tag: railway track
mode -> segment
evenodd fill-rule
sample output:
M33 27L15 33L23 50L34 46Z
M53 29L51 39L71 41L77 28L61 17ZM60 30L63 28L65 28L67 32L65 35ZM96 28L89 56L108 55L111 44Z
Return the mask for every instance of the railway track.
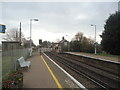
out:
M82 61L75 58L75 57L73 58L71 54L68 58L67 54L61 54L49 52L46 52L47 55L55 61L61 64L61 66L64 66L62 67L67 68L67 70L71 72L72 70L74 73L73 75L77 73L78 74L74 76L76 76L75 79L76 77L79 81L79 77L81 77L81 75L85 78L86 78L89 80L85 82L88 82L94 84L96 88L100 88L108 90L116 89L117 90L120 88L119 86L120 84L120 80L119 75L117 75L111 72L105 70L101 68L99 68L94 65L92 65L86 62L82 62ZM69 69L71 70L68 70Z

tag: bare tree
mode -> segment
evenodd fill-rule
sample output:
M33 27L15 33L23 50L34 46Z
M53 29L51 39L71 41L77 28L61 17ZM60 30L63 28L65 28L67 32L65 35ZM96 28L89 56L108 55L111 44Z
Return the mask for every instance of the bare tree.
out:
M20 35L20 31L16 28L11 28L13 29L8 30L6 33L4 38L3 39L7 41L19 41L20 42L22 46L26 47L30 47L30 40L27 40L24 36L22 32L21 33ZM36 46L35 45L32 40L32 46ZM21 37L19 36L21 35Z
M92 37L88 37L90 38L86 38L88 39L88 43L90 44L94 44L95 43L95 39L92 38Z
M3 39L7 41L20 41L20 33L17 28L13 28L7 31L4 38ZM24 37L23 33L22 32L21 35L21 41Z
M94 44L95 40L89 37L88 39L86 36L84 36L82 32L78 32L74 37L70 44L73 51L77 51L86 52L94 52Z
M84 36L82 32L78 32L75 36L74 38L76 41L80 41L80 44L84 38Z
M55 42L59 43L60 41L60 39L58 38L56 38Z

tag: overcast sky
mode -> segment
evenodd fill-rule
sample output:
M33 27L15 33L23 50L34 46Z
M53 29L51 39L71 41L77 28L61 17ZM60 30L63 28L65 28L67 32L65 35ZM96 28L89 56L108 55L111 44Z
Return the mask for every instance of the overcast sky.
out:
M89 25L93 24L97 26L97 41L100 42L101 38L100 40L99 34L101 34L104 29L104 27L103 29L106 20L109 16L111 14L118 10L118 3L116 2L3 2L2 5L2 20L3 24L5 24L7 28L7 31L11 29L12 28L19 28L19 24L21 21L22 25L22 31L26 38L28 38L30 35L30 19L38 18L40 20L37 22L33 21L32 24L32 38L35 44L38 45L38 40L41 39L50 41L54 41L58 38L61 39L63 35L67 40L68 38L66 35L70 36L69 37L69 40L71 40L77 32L83 32L85 36L94 38L94 31L95 31L94 27L93 27Z

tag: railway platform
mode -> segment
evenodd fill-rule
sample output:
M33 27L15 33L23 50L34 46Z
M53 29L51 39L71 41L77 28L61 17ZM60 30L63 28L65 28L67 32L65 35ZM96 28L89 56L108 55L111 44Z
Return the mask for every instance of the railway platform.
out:
M112 57L104 56L96 55L87 53L79 52L65 52L68 53L75 55L80 55L90 57L102 59L115 62L120 62L120 59L116 57Z
M54 64L56 63L51 62L47 56L44 55L46 54L42 54L41 57L38 52L34 52L31 58L28 59L28 61L31 61L31 66L27 72L24 72L23 81L23 88L80 88L81 85L81 88L85 88L83 85L78 82L72 79L71 78L70 76L63 71L56 65Z

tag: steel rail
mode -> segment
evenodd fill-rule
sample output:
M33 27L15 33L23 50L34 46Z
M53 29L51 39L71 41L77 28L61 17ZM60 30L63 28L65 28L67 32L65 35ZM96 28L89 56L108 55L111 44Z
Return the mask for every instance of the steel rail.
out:
M51 53L53 57L54 56L54 59L56 57L60 58L61 60L58 60L56 59L59 62L76 72L83 75L85 77L89 79L90 80L98 85L101 87L106 89L113 88L111 86L108 86L108 85L101 81L95 80L95 78L92 77L90 77L90 75L86 75L86 74L76 69L75 69L77 65L76 64L73 64L73 62L71 62L65 59L65 58L58 55L55 55L55 54ZM71 64L72 63L72 64ZM72 65L73 64L73 65ZM104 83L104 84L103 83Z

